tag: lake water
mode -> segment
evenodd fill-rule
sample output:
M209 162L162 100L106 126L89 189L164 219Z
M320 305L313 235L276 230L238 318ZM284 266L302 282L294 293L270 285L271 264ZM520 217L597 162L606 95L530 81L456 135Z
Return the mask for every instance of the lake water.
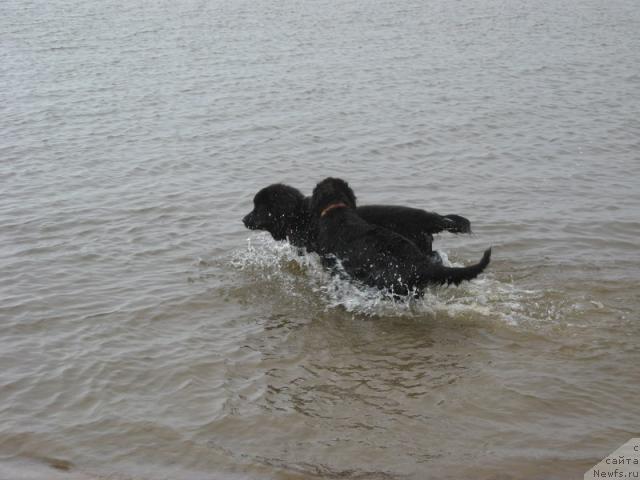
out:
M574 479L632 437L640 437L640 249L640 5L636 0L508 2L494 0L302 1L3 0L0 13L0 478L219 479ZM419 301L399 302L326 276L313 256L299 257L293 249L241 224L258 189L279 180L308 192L328 175L348 179L362 203L391 203L463 215L471 220L474 236L439 235L433 245L454 264L475 263L485 248L493 245L493 260L485 275L460 287L432 289Z

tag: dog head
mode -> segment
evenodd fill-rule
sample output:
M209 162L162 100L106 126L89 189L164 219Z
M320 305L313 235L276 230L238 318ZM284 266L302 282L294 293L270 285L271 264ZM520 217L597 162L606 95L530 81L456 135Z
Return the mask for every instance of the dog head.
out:
M253 230L267 230L275 240L285 240L292 230L302 226L308 216L306 203L304 195L298 190L290 186L282 184L273 184L260 190L254 197L254 209L242 219L246 227Z
M333 206L345 206L349 208L356 208L356 198L354 192L349 186L347 182L341 179L337 178L328 177L317 184L313 191L311 202L311 212L314 217L320 217L325 210Z

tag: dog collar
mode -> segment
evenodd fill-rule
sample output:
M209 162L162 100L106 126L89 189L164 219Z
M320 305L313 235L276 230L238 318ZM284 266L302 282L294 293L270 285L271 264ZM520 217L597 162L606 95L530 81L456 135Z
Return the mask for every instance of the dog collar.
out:
M327 207L321 212L320 217L323 217L332 210L334 209L341 208L347 208L347 206L345 203L339 202L341 203L337 203L331 204Z

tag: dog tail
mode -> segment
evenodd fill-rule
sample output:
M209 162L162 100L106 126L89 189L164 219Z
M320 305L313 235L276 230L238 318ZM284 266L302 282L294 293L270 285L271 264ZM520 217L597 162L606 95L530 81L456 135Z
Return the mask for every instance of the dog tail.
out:
M483 272L490 262L491 256L491 247L484 252L482 259L479 263L466 267L447 267L439 265L429 268L427 272L422 276L423 285L432 284L453 284L458 285L463 281L467 281L476 277Z
M466 218L459 215L453 214L449 214L442 217L444 221L444 229L452 233L463 233L470 234L472 233L470 221Z

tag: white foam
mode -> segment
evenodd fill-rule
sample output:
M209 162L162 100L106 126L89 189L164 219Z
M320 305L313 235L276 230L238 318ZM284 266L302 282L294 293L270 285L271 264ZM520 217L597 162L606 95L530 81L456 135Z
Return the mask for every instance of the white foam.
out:
M326 310L342 308L349 312L370 316L410 316L443 315L451 317L471 316L498 319L510 325L539 320L528 301L540 298L542 293L518 288L514 284L497 281L490 272L470 282L465 282L459 286L429 287L421 298L407 296L398 298L389 293L345 278L339 275L331 275L322 265L318 255L296 248L285 242L276 242L266 233L247 240L247 247L233 253L231 263L236 268L250 272L260 278L278 282L288 295L301 296L301 287L317 295ZM463 266L451 262L446 252L439 251L445 266Z

